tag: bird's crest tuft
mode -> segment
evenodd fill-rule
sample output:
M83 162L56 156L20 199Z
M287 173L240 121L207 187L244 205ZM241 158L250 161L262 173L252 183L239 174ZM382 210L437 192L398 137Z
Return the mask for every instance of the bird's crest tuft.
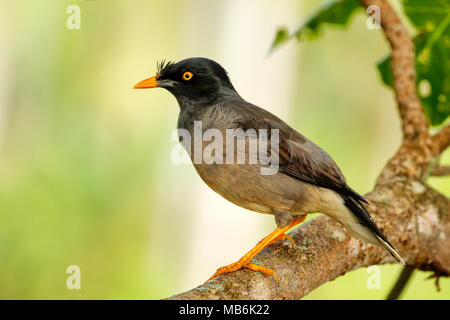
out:
M163 59L157 62L157 74L162 74L165 69L169 67L170 67L176 63L174 62Z

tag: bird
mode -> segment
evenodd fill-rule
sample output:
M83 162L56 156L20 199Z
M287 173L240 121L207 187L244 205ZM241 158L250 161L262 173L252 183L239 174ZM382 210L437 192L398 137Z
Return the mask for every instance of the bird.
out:
M273 215L277 226L275 230L263 239L238 261L218 269L209 279L245 268L278 278L274 270L268 267L251 263L252 259L263 249L276 241L288 240L295 245L294 240L285 232L304 221L308 214L320 212L334 218L354 235L368 242L386 249L395 260L404 265L405 261L377 226L364 204L368 203L366 199L348 186L343 173L328 153L273 114L243 99L235 89L226 70L219 63L207 58L196 57L184 59L178 62L164 61L158 62L156 75L135 84L134 89L163 88L167 90L176 98L180 109L177 125L178 132L183 132L191 137L200 132L204 134L209 131L215 133L214 161L198 158L208 149L208 138L199 142L200 148L195 146L196 141L179 136L179 140L188 153L199 176L212 189L226 199L239 206L260 213ZM241 132L230 137L235 141L243 141L245 148L230 147L223 141L216 141L220 133L226 137L229 132ZM273 155L276 163L276 171L264 174L262 170L268 166L268 158L258 157L262 154ZM264 136L267 143L258 145L258 152L250 148L250 144ZM256 157L256 161L248 161Z

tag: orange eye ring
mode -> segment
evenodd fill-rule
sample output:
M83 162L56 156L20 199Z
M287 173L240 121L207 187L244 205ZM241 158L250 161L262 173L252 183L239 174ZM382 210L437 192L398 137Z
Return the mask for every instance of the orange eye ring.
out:
M183 80L188 81L192 79L193 75L193 73L188 71L186 72L184 72L182 76Z

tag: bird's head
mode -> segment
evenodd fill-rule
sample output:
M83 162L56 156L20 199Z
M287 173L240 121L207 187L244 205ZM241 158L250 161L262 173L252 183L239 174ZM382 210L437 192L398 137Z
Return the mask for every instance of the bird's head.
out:
M176 63L172 62L163 62L158 63L156 75L140 82L133 87L139 89L161 87L166 89L172 93L177 99L181 107L188 105L195 105L208 104L212 103L221 97L230 96L239 96L232 85L226 71L219 64L212 60L205 58L189 58Z

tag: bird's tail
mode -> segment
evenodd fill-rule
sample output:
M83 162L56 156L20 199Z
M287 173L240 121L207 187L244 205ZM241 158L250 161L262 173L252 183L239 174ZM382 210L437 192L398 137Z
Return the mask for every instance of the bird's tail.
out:
M404 259L400 256L398 252L393 246L386 238L376 225L369 213L362 203L360 199L348 194L344 195L340 194L344 201L344 204L353 214L357 218L357 222L352 224L352 226L347 226L355 233L362 238L372 243L380 246L386 249L397 261L403 265L405 265Z

